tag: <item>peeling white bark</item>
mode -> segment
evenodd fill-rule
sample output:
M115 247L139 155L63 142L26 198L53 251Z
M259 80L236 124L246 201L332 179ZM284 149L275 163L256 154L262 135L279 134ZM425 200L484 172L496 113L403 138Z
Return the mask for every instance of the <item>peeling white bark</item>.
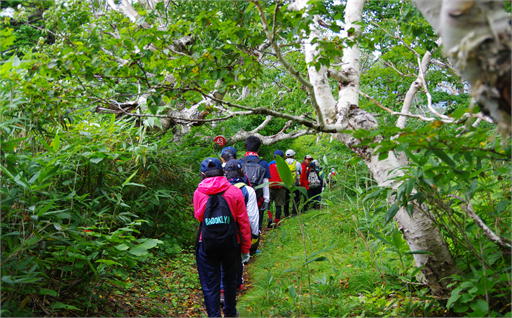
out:
M342 74L347 77L347 81L342 83L338 94L337 110L338 116L337 122L340 123L347 119L347 115L351 107L358 105L359 95L360 61L361 53L359 47L355 44L351 46L343 48L342 69ZM345 10L345 25L343 33L346 39L353 41L360 34L361 26L355 23L361 20L362 12L365 0L348 0Z
M481 106L483 111L488 113L497 122L499 127L507 134L512 134L511 111L511 89L512 65L511 61L512 43L512 32L510 15L503 10L503 1L485 0L413 0L417 7L441 38L445 53L463 79L469 81L472 87L472 95Z
M308 38L304 44L303 49L305 53L305 60L307 64L308 73L311 85L313 86L314 96L318 105L322 105L319 109L320 114L319 118L322 124L328 123L333 124L332 120L336 115L336 100L334 99L328 79L328 75L329 71L327 67L323 65L318 68L314 65L319 52L318 43L314 42L326 35L322 35L321 29L318 23L320 18L319 16L313 16L314 23L310 25L310 33ZM300 1L296 1L291 8L295 10L301 10L307 8L307 1L302 0ZM305 17L308 15L306 10Z
M421 268L426 282L434 294L444 294L446 282L441 281L454 271L454 264L448 249L433 221L429 216L417 209L411 218L404 208L396 214L395 218L403 232L411 251L426 251L430 254L413 254L417 266ZM375 129L378 125L374 116L358 107L359 96L360 58L361 53L356 44L343 50L342 74L335 116L325 119L351 129ZM403 165L391 151L385 160L379 160L373 149L360 145L358 140L349 135L337 133L336 138L343 142L361 157L365 162L377 183L381 186L390 187L395 189L401 184L394 179L402 174ZM361 19L364 0L348 0L345 11L345 36L352 40L358 35L360 27L355 23ZM326 95L333 94L323 86L323 82L314 80L318 78L323 79L326 74L325 70L308 69L312 86L319 85L314 91ZM304 48L307 60L313 60L317 52L316 47L307 44ZM331 115L329 99L318 99L320 109L327 108ZM430 56L428 55L424 60L425 70ZM322 100L328 100L326 104L321 103ZM421 88L421 82L415 89ZM353 31L349 35L348 30Z

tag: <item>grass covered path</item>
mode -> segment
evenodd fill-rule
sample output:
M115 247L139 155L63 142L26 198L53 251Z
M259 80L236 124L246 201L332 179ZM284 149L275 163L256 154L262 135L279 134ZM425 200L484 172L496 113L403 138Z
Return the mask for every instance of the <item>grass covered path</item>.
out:
M321 210L313 210L298 216L284 219L278 228L266 231L260 248L262 253L253 257L246 269L245 277L247 289L238 298L238 309L241 317L293 317L394 316L447 316L438 300L428 296L428 290L414 281L414 269L411 255L407 255L407 247L393 224L379 226L384 230L378 233L367 230L382 220L382 216L370 214L368 204L356 199L339 202ZM103 300L106 305L98 316L206 317L193 252L189 251L178 254L172 260L154 259L124 281L124 287L105 295Z
M370 239L364 232L364 223L358 215L363 212L347 202L347 206L310 211L302 215L285 219L278 228L268 231L261 249L262 253L255 257L248 269L251 288L239 300L238 306L241 316L255 317L294 316L336 316L437 316L444 315L437 300L426 297L427 290L412 282L406 283L404 262L411 263L411 259L395 253L374 237Z

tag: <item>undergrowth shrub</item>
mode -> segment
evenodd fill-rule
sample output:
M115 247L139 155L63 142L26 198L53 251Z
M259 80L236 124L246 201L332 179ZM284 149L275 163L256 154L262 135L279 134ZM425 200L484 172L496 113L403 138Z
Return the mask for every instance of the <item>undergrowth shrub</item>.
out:
M101 299L93 290L108 291L112 285L121 286L129 270L152 255L148 251L160 244L163 254L172 255L191 245L194 237L190 195L197 180L188 164L180 159L181 150L164 136L157 138L146 135L144 130L131 122L115 121L114 117L103 119L90 114L87 120L75 118L75 122L64 126L35 130L16 124L16 114L4 110L4 118L11 118L0 125L2 136L1 161L2 185L1 189L2 277L2 316L29 316L33 313L48 315L85 315L101 303Z

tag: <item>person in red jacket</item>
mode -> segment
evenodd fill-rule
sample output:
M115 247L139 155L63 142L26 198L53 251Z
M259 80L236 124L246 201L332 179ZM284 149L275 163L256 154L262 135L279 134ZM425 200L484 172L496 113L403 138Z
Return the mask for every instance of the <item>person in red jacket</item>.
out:
M304 160L301 164L302 174L301 172L299 185L305 188L309 191L309 181L308 181L310 170L310 164L313 159L314 158L310 155L305 155ZM308 198L306 194L305 196L301 191L301 202L306 202ZM303 208L305 210L307 210L307 205L308 204L304 203Z
M268 227L271 227L273 225L277 225L280 221L282 211L285 217L289 217L289 207L288 203L290 194L288 190L278 183L283 183L278 171L276 160L274 160L269 163L270 176L269 183L270 190L271 204L273 202L275 206L275 218L272 219L269 215L269 222ZM284 152L281 150L275 150L274 153L274 159L278 156L282 157L284 160Z
M193 203L194 207L194 217L201 223L196 250L196 259L199 277L203 292L206 310L209 317L221 317L220 304L220 293L221 267L223 271L224 301L223 313L225 317L234 317L238 315L236 309L236 294L238 273L241 262L248 262L250 256L249 251L251 244L251 230L243 194L240 189L232 185L225 177L220 160L216 158L207 158L201 162L200 171L203 178L194 193ZM207 249L203 237L205 227L213 223L218 223L222 218L205 220L205 211L212 208L212 203L208 204L213 196L219 205L223 202L227 203L232 217L238 228L235 247L222 249L213 253ZM216 196L220 194L222 199Z

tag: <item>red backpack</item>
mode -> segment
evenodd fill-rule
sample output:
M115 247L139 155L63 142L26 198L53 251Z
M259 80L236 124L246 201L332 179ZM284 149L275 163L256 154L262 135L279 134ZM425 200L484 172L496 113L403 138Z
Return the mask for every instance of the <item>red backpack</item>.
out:
M282 188L282 186L275 183L282 182L282 180L278 172L276 163L275 162L269 165L270 174L269 185L270 188Z

